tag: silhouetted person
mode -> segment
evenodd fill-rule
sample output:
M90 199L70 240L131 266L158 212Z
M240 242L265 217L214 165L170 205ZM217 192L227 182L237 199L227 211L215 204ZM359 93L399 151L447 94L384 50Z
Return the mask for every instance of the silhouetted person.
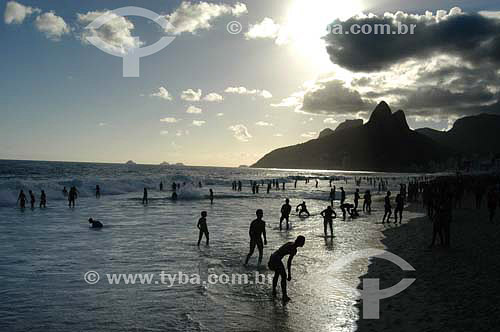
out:
M75 207L75 203L78 196L78 192L75 186L72 186L70 189L68 196L68 201L69 207Z
M315 187L318 188L319 184L319 182L316 178L315 183Z
M251 223L249 231L250 241L250 250L246 258L245 263L245 267L247 265L250 258L253 254L256 246L257 246L259 252L258 265L260 265L262 261L263 253L263 246L267 244L266 232L265 227L265 223L262 219L263 215L263 210L259 209L256 212L257 219L253 220ZM264 241L261 240L263 236Z
M26 205L26 196L23 191L24 190L21 190L17 200L17 204L18 202L20 207L22 209L24 209Z
M211 204L213 204L214 198L214 194L212 189L209 189L209 196Z
M330 190L329 198L330 198L331 205L333 208L333 204L336 197L336 190L335 186Z
M267 194L269 194L271 189L271 182L268 182L267 187Z
M342 204L341 203L340 208L343 214L343 220L346 220L346 216L348 213L351 217L352 218L357 217L358 215L357 211L354 209L354 205L349 203L346 203L346 202Z
M294 188L297 188L297 179L295 179L294 184Z
M394 223L397 223L398 221L398 215L399 217L399 222L401 225L402 219L402 214L404 207L404 202L403 195L401 194L397 194L395 201L396 201L396 206L394 212L394 216L395 220Z
M498 203L498 196L494 188L491 188L489 192L488 191L487 202L489 213L489 221L492 222L494 218Z
M101 195L100 186L98 185L96 185L95 192L96 198L99 199Z
M206 244L208 247L209 243L209 234L206 220L207 214L206 210L201 212L201 217L198 222L197 227L199 230L199 237L197 245L199 246L203 236L204 234L206 239Z
M392 192L388 191L387 194L384 199L384 206L385 210L382 223L385 223L387 216L387 222L389 222L389 220L392 214L392 207L390 199L391 193Z
M159 185L159 190L162 191L163 191L163 182L161 181Z
M34 209L36 200L35 197L34 193L30 190L29 191L30 201L30 205L31 209Z
M202 184L200 180L198 184L199 188L202 188Z
M367 190L364 195L363 211L365 212L371 213L371 207L372 201L371 194L370 190Z
M148 193L147 188L144 188L142 202L143 205L147 205L148 203Z
M329 225L331 236L332 238L333 236L333 218L336 218L336 214L334 210L333 210L331 206L329 206L319 214L324 218L324 234L326 238L327 236L327 228Z
M44 191L45 190L41 190L40 203L39 207L42 208L46 208L46 199L47 201L46 195Z
M281 208L280 227L280 232L282 229L282 224L283 220L286 220L286 228L288 231L289 227L289 216L291 212L292 207L291 206L289 203L289 199L287 198Z
M346 197L346 194L343 187L341 187L340 189L341 191L341 195L340 202L341 206L345 201Z
M171 187L173 192L175 192L177 189L177 184L174 182L173 182Z
M291 267L292 261L294 257L297 253L297 248L304 246L305 242L305 236L299 235L294 242L287 242L272 254L269 259L268 266L270 270L274 271L273 284L273 289L272 294L274 298L277 292L276 291L278 280L280 277L281 279L282 301L287 303L290 299L287 294L287 286L286 282L291 280ZM286 255L290 255L287 262L288 277L284 266L282 260Z
M171 198L173 201L177 201L178 197L177 193L174 191L171 196Z
M103 225L100 221L94 220L91 218L90 217L88 221L90 225L90 228L102 228L103 226Z
M298 216L301 217L302 217L302 214L304 214L308 217L311 215L307 209L307 207L305 202L304 200L301 204L297 205L296 210L297 213L298 211Z
M67 197L68 196L68 192L65 186L62 191L64 197Z
M283 182L282 185L282 189L284 192L285 188L285 182Z
M354 194L354 209L357 211L359 203L360 196L359 189L357 188Z

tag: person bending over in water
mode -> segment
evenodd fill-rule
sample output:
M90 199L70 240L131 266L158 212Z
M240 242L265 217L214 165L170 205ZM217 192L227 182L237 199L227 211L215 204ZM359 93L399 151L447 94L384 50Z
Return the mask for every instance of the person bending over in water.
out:
M332 238L333 236L333 218L336 218L336 214L334 210L333 210L331 206L329 206L319 214L324 218L324 234L326 238L327 236L327 228L329 225L331 236Z
M297 253L297 248L304 246L305 242L305 236L299 235L294 242L288 242L282 246L271 255L269 261L268 266L270 270L274 271L273 284L273 289L272 293L274 298L276 295L276 291L278 280L281 276L282 301L286 304L290 299L287 294L287 280L291 282L291 267L292 261L294 257ZM282 262L282 259L289 254L287 265L288 275Z
M309 210L308 212L307 207L305 201L304 201L296 207L296 212L298 212L299 217L302 217L302 214L305 214L307 218L308 217L310 216Z
M392 192L388 191L386 196L384 199L384 204L385 212L384 214L382 223L385 223L387 216L387 222L389 222L389 220L392 214L392 208L390 199L391 193Z
M253 220L250 226L249 232L250 240L250 250L246 258L244 266L245 265L246 267L250 258L253 254L256 246L257 246L259 252L258 265L260 265L262 261L263 253L263 246L267 244L266 232L265 227L265 223L262 219L263 215L263 210L259 209L256 212L257 219ZM263 235L264 242L261 240Z
M102 228L103 226L103 225L100 221L94 220L91 218L90 217L88 221L90 225L90 228Z
M287 198L281 208L280 227L280 232L282 229L282 224L283 220L286 220L286 228L288 231L289 227L289 216L292 208L290 204L289 203L289 199Z
M20 208L23 209L25 208L26 204L26 196L23 191L22 189L18 197L17 203L19 203Z
M41 190L40 203L39 207L42 208L46 208L46 195L44 191L45 190Z
M355 209L353 204L348 203L344 203L340 205L343 215L343 220L346 220L346 216L347 212L349 214L351 218L355 218L355 217L359 216L359 215Z
M198 241L197 246L200 246L200 243L202 239L203 235L205 235L206 240L206 244L208 247L209 243L209 234L206 220L207 214L206 210L201 212L201 217L198 222L197 227L199 230L199 237Z

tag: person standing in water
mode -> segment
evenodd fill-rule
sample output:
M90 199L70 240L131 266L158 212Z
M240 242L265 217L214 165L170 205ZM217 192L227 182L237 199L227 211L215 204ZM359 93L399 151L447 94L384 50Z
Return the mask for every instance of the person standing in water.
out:
M246 258L244 266L247 266L250 258L253 254L256 246L257 246L259 252L258 265L260 265L262 261L263 255L263 246L267 244L266 232L265 227L265 221L262 220L263 216L263 210L259 208L256 212L257 219L253 220L251 223L249 231L250 241L250 250ZM262 242L262 235L264 240Z
M390 199L391 193L392 192L388 191L387 194L384 199L384 204L385 212L384 214L382 223L385 223L387 216L387 222L389 222L389 220L392 214L392 207Z
M359 189L360 188L357 188L354 194L354 210L356 210L357 211L359 203L360 196Z
M67 197L68 196L68 192L65 186L64 187L62 191L64 197Z
M206 244L208 247L209 243L209 234L206 220L207 214L206 210L201 212L201 217L198 222L197 227L199 230L199 237L198 241L197 246L200 246L200 243L202 239L203 235L205 235L206 240Z
M143 205L148 205L148 193L147 188L144 188L142 202Z
M330 198L331 205L333 208L333 203L334 203L336 196L335 198L336 194L336 189L334 185L333 187L330 191L330 195L329 199Z
M40 203L39 207L42 208L46 208L46 195L44 191L45 190L41 190Z
M367 211L365 212L371 213L371 194L370 190L367 190L364 195L363 212Z
M293 259L297 253L297 249L304 246L305 242L305 236L299 235L294 242L287 242L272 254L269 259L268 266L270 270L274 271L273 284L273 289L272 293L273 297L276 297L276 291L278 280L281 276L282 301L285 303L291 300L290 299L287 294L287 280L291 281L292 278L291 273L291 266ZM287 263L288 277L284 266L282 260L287 254L289 257Z
M68 201L70 209L72 206L73 208L75 207L75 203L78 195L78 192L75 186L72 186L70 189L68 196Z
M24 209L26 205L26 196L23 191L24 190L21 190L17 200L17 202L22 210L23 209Z
M95 191L96 199L99 199L101 195L100 186L98 185L96 185Z
M302 214L305 214L308 218L310 215L310 214L307 208L305 201L304 200L301 204L297 205L296 210L297 213L298 211L298 216L301 217L302 217Z
M209 189L209 196L211 204L213 204L214 196L213 190L211 189Z
M30 201L30 205L31 209L34 209L36 200L35 197L35 196L32 191L33 190L29 190Z
M289 199L287 198L281 208L280 227L280 232L282 229L282 224L283 220L286 220L286 228L288 231L289 227L289 216L292 208L290 204L289 203Z
M341 205L344 204L344 203L346 199L346 194L343 187L340 188L341 192L341 196L340 203Z
M160 181L159 188L160 191L163 191L163 183L164 182Z
M333 211L332 206L329 206L319 214L324 218L324 231L325 239L327 236L327 228L329 225L331 236L332 238L333 236L333 218L336 218L336 214L334 210Z
M399 193L396 197L395 199L396 203L396 206L394 212L394 216L395 220L394 223L397 223L398 221L398 214L399 216L399 222L401 225L402 219L402 215L404 207L404 200L403 195Z

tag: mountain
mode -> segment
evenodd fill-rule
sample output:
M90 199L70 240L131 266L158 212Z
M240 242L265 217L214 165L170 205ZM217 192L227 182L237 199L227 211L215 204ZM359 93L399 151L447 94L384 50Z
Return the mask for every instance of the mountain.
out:
M396 171L421 171L435 169L435 164L445 162L452 154L450 150L442 146L432 139L409 128L404 112L400 110L393 114L388 104L382 101L375 108L366 124L356 125L342 129L302 144L282 148L271 151L251 167L273 168L326 169L349 170Z
M364 124L362 119L356 119L354 120L346 120L338 125L336 129L334 130L327 128L321 131L318 138L322 138L330 135L336 132L337 131L351 128L360 127Z
M500 144L498 144L500 137L500 115L486 114L465 117L457 120L449 131L439 131L428 128L417 129L418 132L432 139L443 146L447 147L461 154L470 156L477 155L483 155L496 154L500 153Z

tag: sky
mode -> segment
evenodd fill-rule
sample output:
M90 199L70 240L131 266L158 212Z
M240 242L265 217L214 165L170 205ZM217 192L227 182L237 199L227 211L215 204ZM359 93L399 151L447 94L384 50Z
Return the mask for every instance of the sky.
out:
M479 0L469 1L421 0L417 1L327 0L178 1L166 0L6 1L0 1L2 50L0 54L0 159L21 159L100 162L179 163L203 166L235 166L252 164L271 150L314 139L323 128L333 128L346 119L367 118L378 102L385 100L393 110L404 109L410 128L429 127L447 131L459 117L483 113L500 113L500 3ZM151 45L166 36L176 38L158 53L140 59L140 77L123 77L123 59L104 52L88 42L87 37L99 37L106 49L125 55L140 47ZM348 31L354 24L364 25L387 24L393 29L400 24L415 25L414 34L332 34L332 26ZM165 28L146 18L133 16L119 16L109 11L128 6L138 6L155 12L170 23ZM103 14L111 20L99 28L85 28Z

